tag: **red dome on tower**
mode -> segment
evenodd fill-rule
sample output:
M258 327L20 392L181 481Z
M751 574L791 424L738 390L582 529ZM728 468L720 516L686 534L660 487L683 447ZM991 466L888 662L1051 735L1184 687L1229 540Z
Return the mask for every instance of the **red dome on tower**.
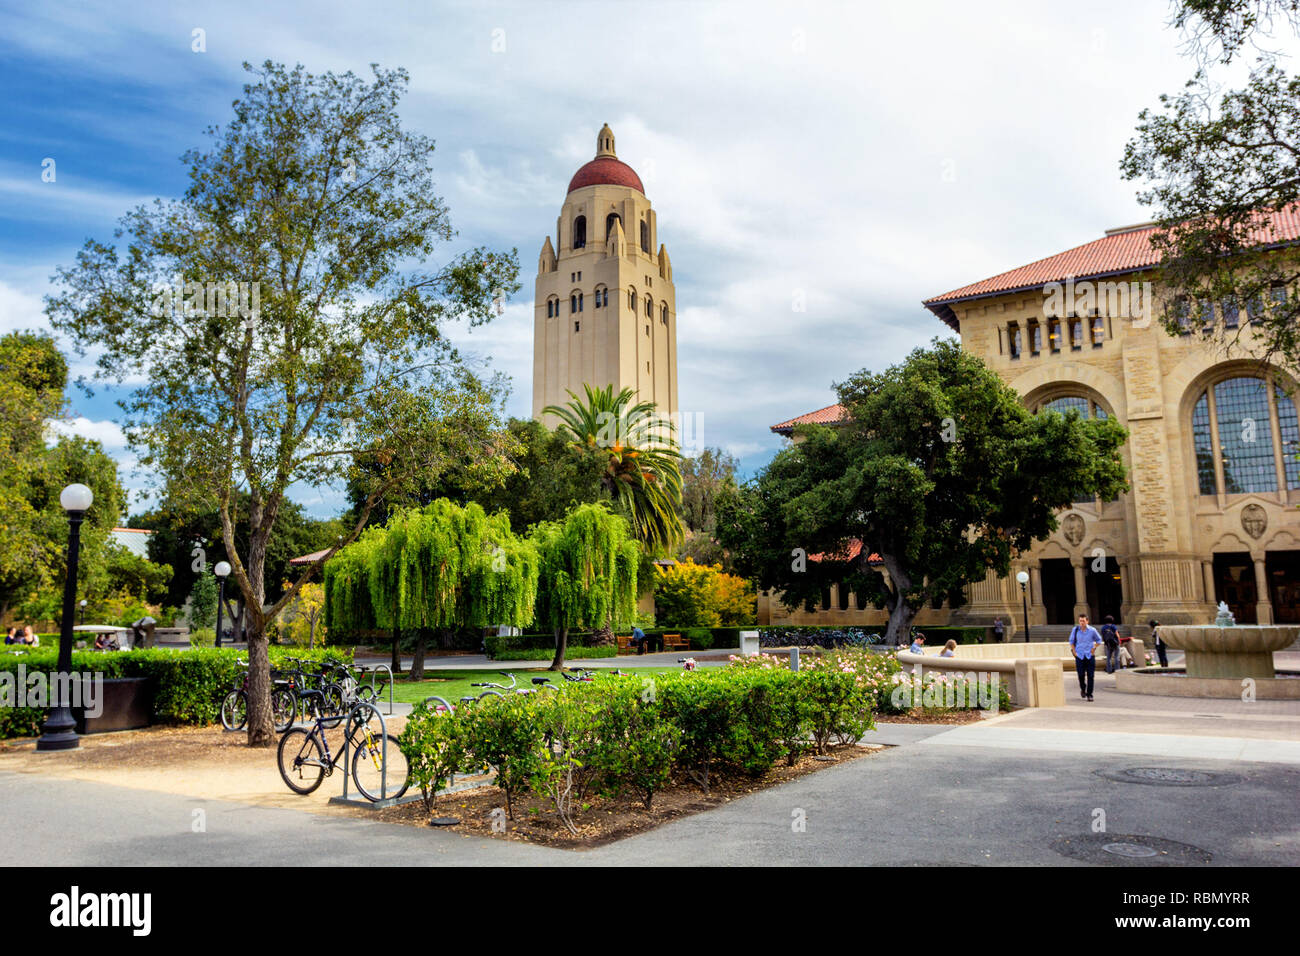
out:
M614 135L606 123L597 136L597 156L578 170L571 180L568 189L569 193L584 187L598 185L616 185L634 189L644 194L644 186L635 171L616 157Z
M592 160L581 167L572 178L568 187L568 193L580 188L596 185L617 185L635 189L644 194L644 187L637 174L631 167L614 157L603 156Z

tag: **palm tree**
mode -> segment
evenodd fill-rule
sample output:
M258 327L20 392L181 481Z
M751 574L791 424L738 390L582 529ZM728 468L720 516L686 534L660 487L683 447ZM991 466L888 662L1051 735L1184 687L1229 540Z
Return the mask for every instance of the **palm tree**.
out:
M561 419L556 431L580 452L605 457L602 485L631 524L634 536L653 554L669 554L683 541L684 533L680 515L682 484L679 462L682 457L674 432L676 426L656 412L653 402L632 403L636 395L629 387L614 395L612 385L599 390L584 384L585 400L570 391L571 401L565 406L547 406L543 411Z

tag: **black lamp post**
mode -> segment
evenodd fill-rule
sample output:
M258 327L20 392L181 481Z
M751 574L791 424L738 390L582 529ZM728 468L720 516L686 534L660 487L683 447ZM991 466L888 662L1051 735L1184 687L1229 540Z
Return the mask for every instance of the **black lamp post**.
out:
M71 659L80 541L80 528L86 512L93 502L93 493L86 485L72 484L61 491L60 502L69 517L69 534L64 595L60 631L60 640L56 682L61 690L59 702L52 709L42 729L42 736L36 741L37 751L55 751L79 748L79 740L71 710Z
M224 588L226 579L231 571L231 566L225 560L215 564L214 571L219 580L218 612L216 622L216 630L214 640L214 646L219 648L221 641L222 615L224 604Z
M1020 586L1022 591L1022 604L1025 634L1024 640L1027 644L1030 640L1027 604L1027 587L1030 577L1028 572L1022 570L1017 574L1016 579Z

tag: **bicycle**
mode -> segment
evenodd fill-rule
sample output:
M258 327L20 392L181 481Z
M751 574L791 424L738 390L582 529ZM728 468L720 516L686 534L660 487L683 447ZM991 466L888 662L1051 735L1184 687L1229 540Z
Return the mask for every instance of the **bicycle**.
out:
M248 665L242 662L243 675L223 700L220 710L221 723L226 730L233 731L243 730L247 722L248 704L247 692L248 676ZM279 671L272 669L271 675L274 685L271 694L271 701L273 725L277 733L282 733L292 725L296 710L296 699L291 690L291 684L278 679L281 675Z
M481 687L488 688L476 697L462 697L460 702L465 703L474 700L482 700L486 697L493 696L499 697L504 696L504 692L512 691L517 694L524 695L536 693L542 690L549 690L553 692L558 692L558 688L550 683L550 679L546 677L535 677L531 678L532 687L519 688L514 674L506 672L499 672L504 676L510 679L511 683L507 685L493 682L473 682L471 687Z
M389 733L380 734L371 730L368 719L362 719L361 714L374 711L370 705L362 704L355 707L346 715L317 716L310 730L300 727L291 728L281 738L277 752L277 761L282 778L292 791L309 795L319 787L324 777L332 774L351 746L352 750L351 774L358 791L368 800L397 799L404 795L409 785L409 765L396 737ZM336 755L331 752L324 730L337 727L344 722L344 744ZM387 770L387 789L382 785Z

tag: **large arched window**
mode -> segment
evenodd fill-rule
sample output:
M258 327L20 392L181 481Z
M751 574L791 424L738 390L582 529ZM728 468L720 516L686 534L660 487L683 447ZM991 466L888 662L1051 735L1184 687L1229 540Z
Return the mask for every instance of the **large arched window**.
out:
M643 251L650 253L650 233L648 223L643 220L640 223L640 243Z
M1300 427L1294 402L1278 384L1265 377L1241 376L1224 379L1209 387L1199 395L1192 412L1192 438L1199 490L1202 495L1261 493L1300 489Z
M573 248L576 249L584 248L586 243L586 221L585 216L580 215L575 218L573 228Z
M613 212L608 215L606 221L606 241L612 233L615 221L619 221L621 224L621 217L617 212Z
M1072 411L1077 413L1081 418L1092 418L1105 419L1109 417L1107 411L1099 404L1088 397L1076 395L1068 395L1055 398L1042 403L1035 409L1036 413L1050 411L1066 414ZM1096 500L1089 495L1074 499L1076 504L1085 504L1092 503Z

